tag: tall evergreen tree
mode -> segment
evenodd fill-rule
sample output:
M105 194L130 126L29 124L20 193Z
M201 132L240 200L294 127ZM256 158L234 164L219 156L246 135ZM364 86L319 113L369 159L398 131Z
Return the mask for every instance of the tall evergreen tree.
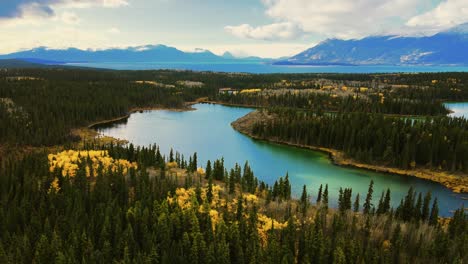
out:
M359 212L360 208L360 197L359 192L356 196L355 201L353 207L354 212Z
M366 197L365 202L363 206L363 213L365 214L369 214L371 212L372 202L373 188L374 182L372 179L369 185L368 192Z
M319 188L319 189L316 202L319 203L321 202L322 194L322 183Z

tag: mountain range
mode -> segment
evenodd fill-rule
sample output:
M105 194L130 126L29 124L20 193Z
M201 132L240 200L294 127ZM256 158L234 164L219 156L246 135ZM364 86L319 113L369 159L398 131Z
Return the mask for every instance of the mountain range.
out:
M320 65L327 64L350 65L468 65L468 23L463 24L432 36L415 37L393 36L373 36L355 40L328 39L311 48L304 51L288 59L275 62L275 64L284 65Z
M109 62L191 62L195 61L212 62L232 59L216 55L209 51L198 49L193 52L185 52L169 46L161 45L147 45L143 46L131 47L123 49L87 50L83 50L75 48L61 49L51 49L44 47L40 47L29 50L22 51L4 55L0 55L0 59L21 59L36 62L40 60L44 61L64 63Z
M344 40L336 39L328 39L309 49L289 58L275 60L256 57L238 58L227 52L219 56L207 50L198 49L193 52L186 52L164 45L147 45L120 49L116 48L100 50L83 50L75 48L61 49L52 49L41 47L9 54L0 55L0 59L19 59L34 63L47 64L117 62L131 63L136 62L173 62L196 63L223 63L245 61L267 63L272 63L278 65L468 65L468 22L443 32L430 36L416 37L394 36L372 36L361 39Z

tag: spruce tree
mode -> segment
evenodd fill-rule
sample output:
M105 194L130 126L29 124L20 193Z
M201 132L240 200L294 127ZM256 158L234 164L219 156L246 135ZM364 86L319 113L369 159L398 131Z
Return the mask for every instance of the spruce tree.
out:
M319 203L321 202L322 194L322 183L319 188L319 189L316 202Z
M212 169L211 162L212 161L208 160L206 165L205 174L205 178L208 179L209 179L212 174Z
M369 214L371 211L372 203L373 187L374 183L372 179L369 185L368 192L366 197L365 202L363 206L363 213L365 214Z
M429 223L434 226L438 224L438 217L439 213L438 202L437 198L435 198L433 203L429 220Z
M360 208L360 197L359 192L356 196L355 201L353 207L354 212L359 212Z
M430 212L430 202L432 198L431 192L427 192L424 198L421 215L421 219L424 221L428 221L429 220Z
M213 198L213 180L212 176L209 177L207 193L206 196L207 194L207 199L208 203L211 203Z
M307 192L306 185L303 185L303 189L302 194L300 199L301 207L301 211L303 216L305 216L308 208L309 206L309 202L308 197L309 199Z
M170 149L169 162L174 162L174 158L173 149L172 148Z
M323 191L322 202L323 204L325 209L328 209L328 184L326 184L324 192Z

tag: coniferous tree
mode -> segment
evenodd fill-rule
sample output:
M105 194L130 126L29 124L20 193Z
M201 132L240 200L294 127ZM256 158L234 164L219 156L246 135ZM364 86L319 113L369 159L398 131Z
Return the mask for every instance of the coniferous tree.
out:
M368 192L366 197L365 202L363 206L363 213L365 214L369 214L371 211L372 203L373 187L374 183L372 179L369 185Z
M213 180L212 176L209 177L207 193L206 196L207 194L207 199L208 203L211 203L213 198Z
M438 221L439 211L437 198L435 198L433 203L429 220L429 223L432 225L437 225L438 223Z
M359 212L360 208L360 197L359 192L356 196L355 201L353 207L354 212Z
M432 198L431 192L427 192L424 198L421 215L421 219L424 221L428 221L429 220L430 212L430 202Z
M211 162L212 161L208 160L206 165L205 174L205 178L208 179L209 179L212 174L212 171Z
M309 206L309 198L307 192L306 185L304 185L300 200L301 206L301 211L303 216L305 216L306 213Z
M174 162L174 158L173 149L172 148L170 149L169 162Z
M328 184L326 184L325 189L322 196L322 204L323 204L325 209L328 209Z
M319 203L321 202L322 194L322 183L319 188L319 189L316 202Z

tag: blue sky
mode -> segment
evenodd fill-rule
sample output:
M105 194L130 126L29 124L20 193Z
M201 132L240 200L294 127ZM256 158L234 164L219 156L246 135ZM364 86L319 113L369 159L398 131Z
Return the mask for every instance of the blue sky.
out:
M259 0L240 0L232 1L210 0L0 0L0 34L2 38L0 53L4 53L41 46L56 48L72 47L98 49L113 47L122 47L151 44L166 44L183 50L208 49L218 54L229 51L238 56L255 55L266 57L276 57L293 55L327 38L359 38L370 35L387 34L409 35L432 34L459 24L468 22L468 0Z

